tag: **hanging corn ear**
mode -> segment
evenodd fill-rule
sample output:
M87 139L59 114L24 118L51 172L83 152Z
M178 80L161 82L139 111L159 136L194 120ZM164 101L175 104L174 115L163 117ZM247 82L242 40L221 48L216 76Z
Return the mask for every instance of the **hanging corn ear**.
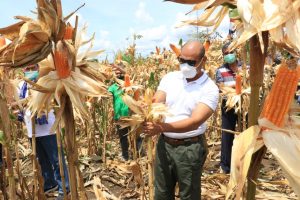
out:
M160 55L160 48L156 46L156 51L157 55Z
M239 75L236 75L236 84L235 88L236 90L236 94L241 94L242 90L242 79L241 75L237 74Z
M138 90L137 89L134 93L134 97L133 95L134 100L138 101L140 97L140 91Z
M205 52L207 52L209 48L211 43L210 42L209 40L206 40L203 45L205 50Z
M283 63L278 71L274 82L272 88L265 101L262 112L260 118L265 118L277 126L282 127L284 123L284 118L288 112L289 107L292 100L296 91L296 88L299 80L300 68L299 66L293 70L288 68L287 64Z
M0 36L0 47L7 45L6 44L5 38L2 36Z
M175 53L177 57L181 54L181 50L176 47L175 45L171 44L170 43L170 47L174 53Z
M66 27L65 33L64 36L64 40L68 40L72 39L73 35L73 28L69 23Z
M69 77L71 72L71 67L69 66L67 54L65 51L55 51L54 54L54 60L56 68L57 74L61 80L62 79Z
M125 74L124 80L125 78L124 83L124 87L128 87L131 86L130 78L128 74Z

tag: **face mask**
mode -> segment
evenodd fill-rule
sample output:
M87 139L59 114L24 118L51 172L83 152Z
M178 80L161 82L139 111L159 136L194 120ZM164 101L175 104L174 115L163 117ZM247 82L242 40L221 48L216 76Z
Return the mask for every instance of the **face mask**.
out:
M24 72L24 76L29 79L33 81L36 80L39 75L39 72L37 71L27 71L29 72Z
M228 54L224 56L224 62L230 64L234 63L236 60L236 58L235 54L234 54L230 53L232 54Z
M180 69L183 74L184 77L187 78L194 78L196 76L197 72L196 68L187 64L188 63L183 63L185 64L180 64Z

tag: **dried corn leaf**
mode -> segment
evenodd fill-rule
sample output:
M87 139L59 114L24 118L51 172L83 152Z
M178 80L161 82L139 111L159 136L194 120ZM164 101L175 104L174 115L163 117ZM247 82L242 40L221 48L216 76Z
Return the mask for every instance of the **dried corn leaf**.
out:
M299 42L299 34L295 35L297 31L297 23L295 23L295 19L299 17L297 13L299 13L300 1L275 1L267 0L269 1L249 0L238 0L237 3L238 10L244 25L243 30L238 38L235 42L231 44L230 49L233 49L242 44L249 39L254 35L263 31L266 31L274 29L271 35L275 41L283 40L283 37L280 36L279 30L275 31L277 27L281 26L292 18L291 23L287 28L285 25L285 30L291 34L284 40L288 41L289 36L297 45ZM261 50L264 50L263 45L262 38L260 37ZM291 46L292 42L287 42L290 44L287 46Z
M130 164L130 168L134 177L134 180L136 184L137 182L138 186L142 186L144 183L142 174L141 169L141 168L138 162L134 161L133 160Z
M164 0L166 1L170 1L175 3L186 4L198 4L199 3L209 1L207 0Z
M222 5L228 5L228 4L232 6L236 6L237 2L236 0L209 0L209 2L207 4L206 9L209 8Z
M216 7L212 7L212 8L207 9L201 16L200 18L193 20L187 20L182 22L178 27L181 27L187 25L203 26L207 26L207 27L211 26L215 26L218 22L219 20L224 18L227 12L225 7L218 10L215 13L214 12L215 11ZM214 15L214 16L211 15L214 13Z
M127 106L135 113L140 115L144 115L144 112L142 104L139 102L134 100L133 98L126 94L124 94L123 96L122 94L122 99Z
M6 38L12 41L13 41L19 37L19 33L20 29L23 25L26 22L22 21L20 22L19 22L15 24L8 26L9 27L0 28L0 34Z
M295 133L300 133L300 129L290 129L289 134L283 133L279 131L273 130L266 130L262 132L262 137L263 135L264 142L267 147L276 158L284 171L289 182L296 194L300 197L300 173L299 169L300 157L300 137L295 136Z
M243 132L239 135L235 137L233 144L232 151L231 168L230 179L227 190L226 199L228 199L233 193L236 195L236 199L240 199L241 195L245 182L248 172L253 152L254 153L264 145L261 141L257 141L258 136L260 132L260 126L252 126Z
M124 128L129 126L133 127L137 127L138 126L142 123L144 122L144 118L140 115L138 115L134 114L129 117L122 117L118 120L117 124L121 126L121 128Z

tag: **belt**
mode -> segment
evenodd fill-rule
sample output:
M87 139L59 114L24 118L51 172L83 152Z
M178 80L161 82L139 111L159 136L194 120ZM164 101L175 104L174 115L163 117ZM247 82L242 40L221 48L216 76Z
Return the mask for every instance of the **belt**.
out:
M171 138L166 136L162 134L162 137L165 142L173 146L184 145L198 142L198 140L199 142L202 135L200 135L188 138L178 139Z

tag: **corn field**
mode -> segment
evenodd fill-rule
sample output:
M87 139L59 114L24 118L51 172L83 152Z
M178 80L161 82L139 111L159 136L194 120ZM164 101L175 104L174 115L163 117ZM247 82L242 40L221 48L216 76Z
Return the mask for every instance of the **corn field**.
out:
M56 199L58 192L45 194L43 188L44 182L36 151L35 123L32 123L32 140L28 140L28 133L24 123L18 121L18 112L25 108L30 110L32 121L35 115L39 116L51 110L55 110L55 121L51 131L56 134L59 156L59 163L62 170L62 155L67 162L70 192L67 192L65 182L66 174L60 169L63 185L63 199L95 199L99 200L132 199L154 199L154 181L153 168L156 139L145 135L140 125L146 121L163 122L169 110L164 104L152 104L152 99L162 77L172 71L179 70L180 45L175 44L165 47L156 47L150 55L140 56L135 43L129 45L126 50L115 53L113 63L126 69L125 80L120 80L113 70L111 61L96 59L104 50L94 50L93 43L95 39L94 34L89 38L84 37L88 29L87 24L80 28L76 12L84 6L71 13L63 13L63 2L59 0L37 0L36 18L18 16L20 22L0 29L0 141L2 145L3 162L0 175L0 199ZM300 78L299 56L300 48L300 4L298 0L277 2L270 1L238 0L213 1L197 0L167 0L174 3L191 4L192 11L203 10L197 19L182 22L182 27L187 25L213 27L212 32L220 25L225 16L237 8L239 15L234 18L237 35L229 47L235 51L242 62L242 70L238 77L236 89L221 85L220 90L219 106L207 122L206 136L209 150L201 178L202 192L202 199L254 199L275 199L300 199L299 161L300 137L299 118L300 108L295 99ZM210 33L199 38L205 43L207 61L203 69L214 81L217 68L223 64L222 47L229 39L212 38ZM235 134L230 175L220 172L221 131ZM114 83L119 84L124 94L122 98L130 110L130 116L121 118L118 122L114 120L113 99L107 88ZM226 108L235 110L238 116L238 122L235 130L222 130L221 104L223 98L227 98ZM130 128L128 137L131 160L126 161L122 160L119 138L116 131L118 126ZM24 77L23 68L38 63L40 74L39 79L35 82ZM24 81L30 86L31 92L28 97L21 99L18 93L18 85ZM281 64L273 63L277 52L284 54ZM142 137L142 150L137 150L137 137ZM286 6L287 13L276 8ZM179 199L178 187L176 187L175 199ZM74 21L70 20L71 16L76 16ZM266 8L272 8L268 14Z

